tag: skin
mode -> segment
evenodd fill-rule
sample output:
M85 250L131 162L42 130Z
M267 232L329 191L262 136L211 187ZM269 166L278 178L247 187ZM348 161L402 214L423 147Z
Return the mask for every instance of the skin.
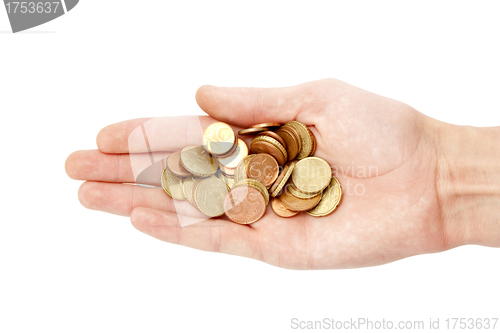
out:
M207 220L187 227L179 227L178 206L160 189L150 189L122 183L135 183L130 154L140 153L140 148L129 146L129 135L142 124L148 124L150 119L135 119L105 127L97 136L98 150L78 151L68 156L65 169L71 178L86 181L79 189L79 201L88 208L130 217L133 226L142 232L164 241L208 251L227 253L253 258L280 267L294 269L329 269L362 267L380 265L414 255L444 251L467 243L500 247L499 197L500 171L496 165L500 157L494 146L498 133L496 128L459 127L434 120L403 103L374 94L335 79L327 79L290 87L274 89L202 87L196 93L197 104L210 116L198 118L204 128L216 120L231 124L237 129L260 123L296 120L308 125L316 136L318 147L315 155L324 159L331 165L343 188L343 200L337 210L326 217L315 218L303 213L288 219L277 217L270 208L262 219L250 226L238 225L223 218ZM191 117L162 119L156 127L145 127L152 150L160 152L177 151L202 139L195 135L189 136ZM155 179L160 179L161 167L154 172Z

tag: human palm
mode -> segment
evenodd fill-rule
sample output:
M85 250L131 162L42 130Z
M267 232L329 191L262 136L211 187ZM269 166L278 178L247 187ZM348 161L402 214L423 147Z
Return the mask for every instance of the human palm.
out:
M204 250L228 253L254 258L280 267L298 269L322 269L360 267L378 265L414 255L445 250L447 246L436 187L436 150L431 120L405 104L370 93L337 80L328 79L286 88L270 89L201 87L196 96L199 106L212 117L196 117L204 128L216 119L241 128L264 122L284 122L297 120L308 125L316 136L318 145L315 155L328 161L343 188L343 199L336 211L326 217L316 218L303 213L288 219L277 217L270 208L263 218L250 226L238 225L223 218L211 219L186 227L179 227L180 215L191 214L164 194L160 188L150 189L122 183L141 182L134 168L134 157L145 150L135 147L130 137L138 129L147 134L150 149L157 152L156 159L162 158L162 152L180 150L186 145L199 143L199 134L191 135L193 118L162 118L153 126L146 126L151 119L136 119L108 126L99 133L97 140L99 150L74 152L68 159L66 165L67 173L74 179L88 180L80 187L79 198L85 207L131 217L132 224L139 230L161 240ZM153 179L160 179L161 168L152 168Z

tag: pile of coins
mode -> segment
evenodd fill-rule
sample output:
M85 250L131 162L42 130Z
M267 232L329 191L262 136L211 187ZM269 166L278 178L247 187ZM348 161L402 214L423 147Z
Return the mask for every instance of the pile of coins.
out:
M187 146L182 151L173 153L169 156L161 178L161 183L165 193L177 200L186 200L208 217L217 217L225 214L232 221L241 224L251 224L263 217L270 201L272 210L280 217L291 217L303 212L316 217L325 216L333 212L342 200L342 190L339 181L331 175L332 171L330 166L325 160L313 156L316 150L317 144L315 136L307 126L297 121L291 121L283 125L276 123L259 124L239 131L237 136L230 125L220 122L214 123L205 130L203 136L203 146ZM256 135L249 147L238 135Z

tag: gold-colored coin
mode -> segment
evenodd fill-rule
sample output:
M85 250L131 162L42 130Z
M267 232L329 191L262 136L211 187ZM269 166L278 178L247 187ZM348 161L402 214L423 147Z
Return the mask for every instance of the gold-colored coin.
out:
M229 191L226 184L217 177L210 177L205 179L204 179L196 186L194 196L194 200L198 209L207 216L214 217L220 216L224 214L223 203L224 200Z
M168 184L166 179L165 176L165 169L168 167L164 167L166 168L162 171L161 178L161 184L164 191L168 196L172 197L172 195L169 188L168 189Z
M261 192L265 199L266 206L268 205L270 198L269 199L269 194L266 188L263 184L256 180L248 178L249 179L244 179L236 183L235 184L233 188L238 186L240 185L244 185L251 186L256 188Z
M218 162L217 158L210 155L203 147L199 146L186 146L181 152L181 163L189 172L198 177L207 177L213 175L217 171L218 167Z
M308 199L314 197L321 192L309 193L305 193L298 190L293 184L294 183L289 183L287 188L291 194L298 198L304 199Z
M187 201L193 205L194 205L193 186L198 178L193 176L192 176L181 179L181 184L184 196L186 197Z
M175 175L167 168L165 168L163 172L164 181L170 193L171 197L177 200L186 200L186 197L184 195L181 184L181 178Z
M334 177L332 177L329 187L323 192L323 195L321 200L316 207L306 212L311 216L320 217L325 216L335 211L339 204L341 200L342 196L342 189L339 181Z
M239 182L240 180L248 178L247 177L247 173L248 165L254 154L252 154L247 156L241 161L240 161L235 171L234 178L235 182Z
M302 146L301 150L296 158L300 160L301 159L308 157L313 149L313 141L309 132L309 130L306 125L297 121L291 121L285 124L292 127L298 132L301 139Z
M271 194L272 197L276 197L281 191L285 185L292 174L295 167L295 162L291 162L286 165L287 168L283 170L284 174L283 173L283 178L279 179L278 178L279 182L275 189L274 186L271 189L273 190Z
M203 143L204 147L209 153L217 155L223 155L229 152L233 148L236 141L236 137L234 132L232 128L227 124L221 122L217 122L212 124L205 129L203 136Z
M244 159L248 154L248 148L246 144L243 140L239 139L238 138L237 147L233 154L223 158L219 157L218 159L219 165L219 167L223 167L227 169L235 169L238 165L240 161Z
M317 157L308 157L298 161L292 174L292 179L293 183L298 190L305 193L316 193L320 192L330 184L331 174L331 166L324 160Z

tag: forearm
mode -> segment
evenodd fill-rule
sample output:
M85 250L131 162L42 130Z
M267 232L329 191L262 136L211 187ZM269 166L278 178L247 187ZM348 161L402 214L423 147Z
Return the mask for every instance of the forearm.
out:
M465 244L473 244L500 247L500 127L488 128L479 128L439 123L439 128L436 136L437 158L436 183L445 233L446 244L449 248Z

